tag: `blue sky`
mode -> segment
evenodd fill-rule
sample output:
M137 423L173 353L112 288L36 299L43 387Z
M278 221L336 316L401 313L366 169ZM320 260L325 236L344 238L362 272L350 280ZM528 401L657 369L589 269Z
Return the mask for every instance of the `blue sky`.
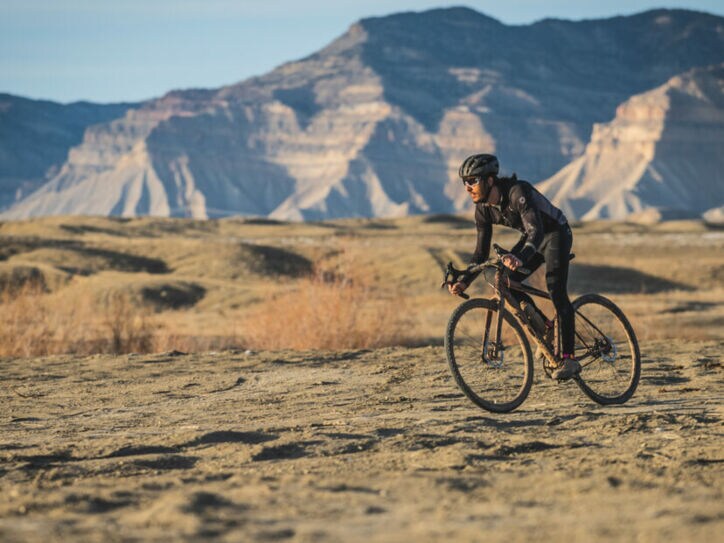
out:
M679 7L724 15L724 2L720 0L683 0L676 2L639 0L508 0L504 3L497 0L446 1L442 0L142 0L0 0L0 91L30 97L66 102L84 99L99 102L137 101L159 96L173 89L197 87L214 88L267 72L281 63L303 57L317 50L345 31L355 21L364 17L464 4L509 24L524 24L547 17L571 19L594 18L633 13L657 7Z

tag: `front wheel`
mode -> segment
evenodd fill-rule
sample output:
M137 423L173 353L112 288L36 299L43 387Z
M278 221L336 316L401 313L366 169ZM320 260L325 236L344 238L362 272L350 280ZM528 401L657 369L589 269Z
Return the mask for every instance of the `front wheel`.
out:
M503 321L497 337L498 307L496 302L483 299L471 299L457 307L450 318L445 335L445 348L450 369L457 384L467 397L478 406L492 412L502 413L511 411L519 406L526 398L532 385L533 371L532 357L529 344L521 327L509 312L503 311Z
M624 314L613 302L602 296L595 294L587 294L572 302L575 312L575 352L582 369L575 381L585 394L595 402L604 405L625 403L634 394L639 381L641 369L640 353L636 337L632 327Z

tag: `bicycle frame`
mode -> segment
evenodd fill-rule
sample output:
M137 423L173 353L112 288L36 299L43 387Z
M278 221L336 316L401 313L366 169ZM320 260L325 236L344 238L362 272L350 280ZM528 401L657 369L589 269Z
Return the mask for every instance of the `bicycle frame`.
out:
M551 297L549 293L510 279L508 272L501 264L488 262L480 265L473 269L474 271L483 270L487 267L496 269L495 281L491 285L494 289L494 298L497 302L498 308L497 316L498 320L495 324L495 337L493 343L496 349L494 354L498 354L499 346L497 340L500 336L502 325L502 312L507 302L510 306L511 312L518 322L524 326L544 355L544 368L547 372L558 366L557 352L549 347L532 325L526 313L521 309L520 304L513 295L511 291L523 292L533 296L550 300ZM584 368L595 360L582 361L590 355L592 350L591 346L587 345L583 338L576 332L577 336L589 351L578 360ZM490 329L492 315L489 313L487 318L484 345L491 340L487 336ZM555 327L554 346L559 346L559 329L557 323ZM580 316L601 334L600 329L583 315ZM493 363L485 356L486 363ZM550 367L545 364L546 362L550 363Z
M550 295L546 292L510 279L506 271L500 266L487 263L480 265L481 271L486 267L494 267L496 272L493 286L498 307L497 316L497 321L494 326L495 334L493 345L498 345L502 327L503 311L507 302L509 304L513 315L527 330L543 353L545 358L553 367L557 366L556 353L550 349L544 340L535 329L511 291L514 290L545 299L551 299ZM484 342L489 341L487 337L490 323L492 316L489 311L487 318ZM558 343L557 337L558 335L556 326L556 337L554 344ZM491 363L486 357L486 362Z
M495 278L492 282L488 280L494 290L494 299L497 303L498 312L498 320L493 328L495 332L494 341L490 341L489 334L492 317L488 312L483 340L482 355L485 362L492 365L500 365L503 351L502 344L497 340L501 337L502 323L502 312L505 307L506 302L510 305L513 316L528 332L544 355L544 370L550 374L550 370L558 366L557 351L559 347L559 327L556 319L553 351L535 329L511 291L522 292L533 296L550 300L549 293L514 280L510 279L508 271L498 259L492 259L475 266L471 267L464 271L455 269L451 262L448 264L442 286L454 284L466 275L473 273L484 272L486 268L495 269ZM494 244L494 249L499 256L504 255L506 251ZM576 335L591 352L591 348L576 331ZM584 316L580 316L601 333L602 332ZM467 294L462 293L458 295L465 299L470 298ZM593 361L581 364L585 366Z

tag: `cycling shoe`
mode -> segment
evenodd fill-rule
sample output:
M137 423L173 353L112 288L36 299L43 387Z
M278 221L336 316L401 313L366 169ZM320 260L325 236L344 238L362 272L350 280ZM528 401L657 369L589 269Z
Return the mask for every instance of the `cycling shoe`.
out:
M579 363L575 359L567 358L562 361L562 363L551 374L552 379L560 381L564 381L569 379L576 375L581 371L581 367Z

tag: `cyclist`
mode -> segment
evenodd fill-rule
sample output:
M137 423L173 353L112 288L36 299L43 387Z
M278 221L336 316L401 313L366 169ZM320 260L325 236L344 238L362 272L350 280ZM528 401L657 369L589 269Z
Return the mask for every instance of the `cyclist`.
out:
M514 272L509 276L516 281L523 281L544 262L546 263L546 285L557 313L561 332L562 360L552 374L553 379L565 380L580 372L581 368L574 355L574 311L567 293L567 282L570 250L572 245L572 233L565 216L529 183L518 179L514 173L512 177L498 177L499 169L498 158L489 154L477 154L466 158L460 167L459 174L469 195L475 204L475 221L477 229L477 242L471 265L480 264L489 258L493 224L500 224L522 231L522 236L510 252L501 258L502 263ZM543 316L527 293L511 292L521 304ZM448 287L452 294L462 293L475 278L477 274ZM547 329L552 333L552 322L546 321ZM524 273L517 268L528 268Z

